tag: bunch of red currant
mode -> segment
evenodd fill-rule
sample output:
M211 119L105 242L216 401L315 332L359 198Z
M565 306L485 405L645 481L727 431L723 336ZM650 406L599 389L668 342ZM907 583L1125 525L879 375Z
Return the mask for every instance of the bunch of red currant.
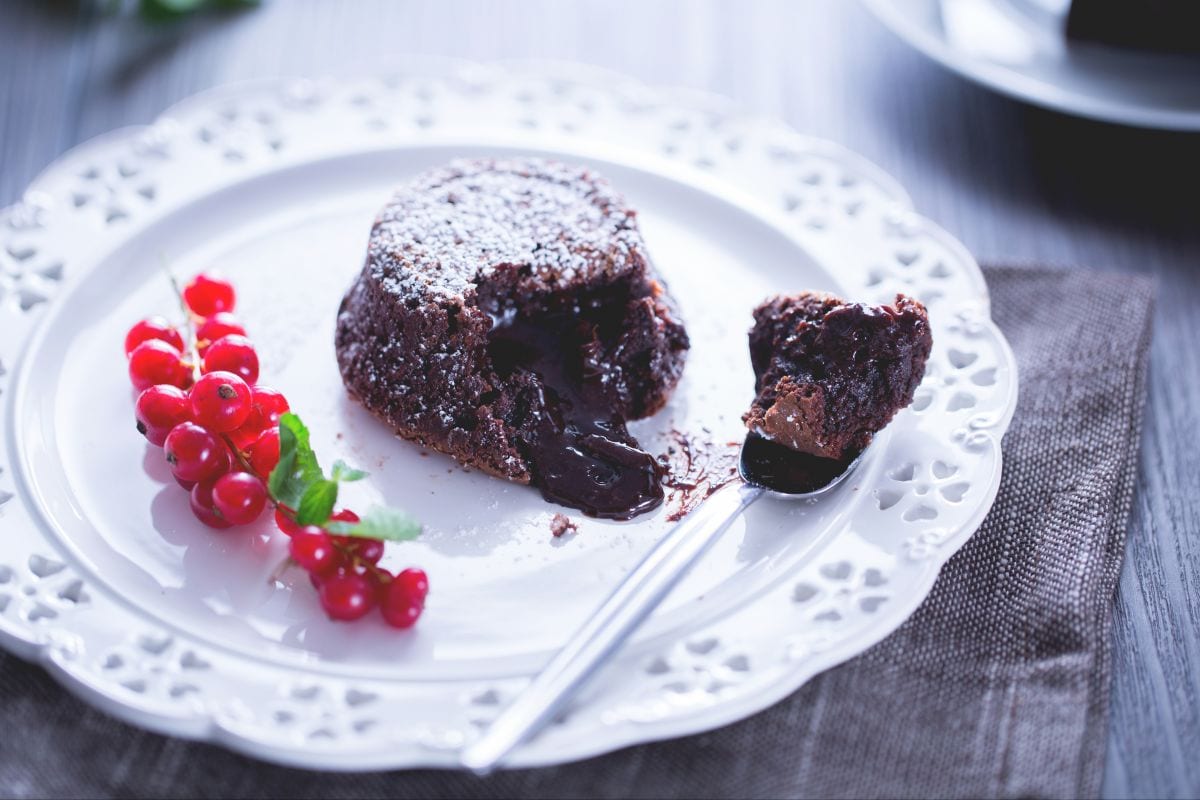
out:
M189 494L194 515L208 527L222 529L254 522L269 503L275 506L275 524L289 539L290 560L307 571L330 619L357 620L378 606L387 623L398 628L410 628L421 615L428 590L428 580L422 570L411 567L395 575L377 565L384 553L384 541L364 535L335 535L327 527L345 528L361 521L357 514L347 509L335 512L327 505L318 518L322 524L300 524L296 512L271 495L271 474L281 460L280 420L290 407L282 393L258 384L259 364L256 350L232 313L237 299L233 285L218 277L200 274L179 292L187 321L177 328L158 315L136 323L127 334L125 344L131 382L139 392L135 409L137 428L153 445L163 447L174 478Z

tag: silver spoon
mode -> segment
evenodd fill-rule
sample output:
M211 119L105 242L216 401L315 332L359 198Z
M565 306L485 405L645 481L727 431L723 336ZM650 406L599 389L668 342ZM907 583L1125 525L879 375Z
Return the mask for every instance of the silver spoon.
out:
M479 774L489 773L516 747L547 723L619 648L711 545L749 506L765 494L790 500L808 499L827 493L859 465L862 453L841 462L801 455L752 433L747 436L739 456L740 480L718 491L689 516L672 528L630 573L520 695L497 718L482 736L461 752L461 764Z

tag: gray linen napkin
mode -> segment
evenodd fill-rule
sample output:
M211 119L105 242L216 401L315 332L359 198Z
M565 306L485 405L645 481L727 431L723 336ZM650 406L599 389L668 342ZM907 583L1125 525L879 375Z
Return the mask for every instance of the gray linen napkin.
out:
M1152 288L1147 279L1037 268L987 268L996 319L1016 351L1022 380L1018 412L1004 441L1005 475L995 506L976 535L945 567L930 597L900 630L867 653L816 678L784 702L745 721L711 733L639 747L562 767L501 773L487 779L436 771L351 775L318 775L264 765L210 746L165 738L116 723L63 691L38 668L0 655L0 796L348 797L352 796L477 797L1093 796L1098 792L1104 754L1110 666L1109 627L1135 476L1149 346Z

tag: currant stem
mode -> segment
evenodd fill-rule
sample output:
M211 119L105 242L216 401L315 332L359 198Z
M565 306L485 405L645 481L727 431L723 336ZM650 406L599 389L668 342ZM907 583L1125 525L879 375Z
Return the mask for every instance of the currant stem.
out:
M185 320L183 327L186 333L185 340L185 348L192 371L193 382L199 379L201 375L201 364L198 349L196 321L197 317L188 307L178 280L163 258L163 269L176 296Z
M237 461L242 470L256 476L253 468L240 450L226 433L219 434ZM274 506L278 506L278 502L268 493L268 501Z

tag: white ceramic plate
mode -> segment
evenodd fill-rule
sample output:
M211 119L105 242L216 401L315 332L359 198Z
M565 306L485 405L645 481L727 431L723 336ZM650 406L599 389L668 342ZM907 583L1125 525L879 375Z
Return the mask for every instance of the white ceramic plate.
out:
M219 89L178 104L150 127L120 130L72 150L37 179L23 202L0 215L0 530L0 644L43 664L73 690L120 717L171 734L213 740L264 758L307 767L350 769L456 764L457 751L506 703L664 530L669 508L629 523L601 523L573 514L580 532L556 541L548 525L556 511L533 490L474 474L395 438L343 394L331 346L335 308L361 261L371 220L398 180L462 154L544 153L596 165L639 207L649 248L680 302L694 344L684 379L668 409L634 429L652 452L665 452L675 428L720 444L741 439L739 416L753 393L745 336L752 306L770 292L816 286L881 300L902 288L929 303L936 348L916 401L879 439L853 481L810 505L763 502L726 536L562 719L514 755L521 766L568 761L626 745L710 729L769 706L816 673L858 653L896 628L926 595L941 565L974 531L993 500L1001 472L1000 438L1016 405L1016 374L1010 350L989 319L986 289L976 265L960 245L912 211L896 184L859 158L769 122L740 117L714 98L654 91L611 74L560 65L487 66L420 61L384 78L262 82ZM214 533L193 520L159 453L135 434L121 341L133 320L174 306L160 266L165 258L181 276L216 266L232 276L240 291L240 314L260 348L265 381L280 387L313 430L316 449L327 463L340 456L373 472L346 497L357 508L380 498L413 511L427 526L420 541L390 546L387 566L423 565L434 589L417 630L399 634L373 619L347 626L326 621L303 574L268 582L285 549L266 518L252 532Z
M863 0L866 6L905 42L962 76L1021 100L1074 115L1135 126L1187 131L1200 130L1200 58L1181 54L1160 54L1086 43L1068 43L1064 32L1069 0Z

